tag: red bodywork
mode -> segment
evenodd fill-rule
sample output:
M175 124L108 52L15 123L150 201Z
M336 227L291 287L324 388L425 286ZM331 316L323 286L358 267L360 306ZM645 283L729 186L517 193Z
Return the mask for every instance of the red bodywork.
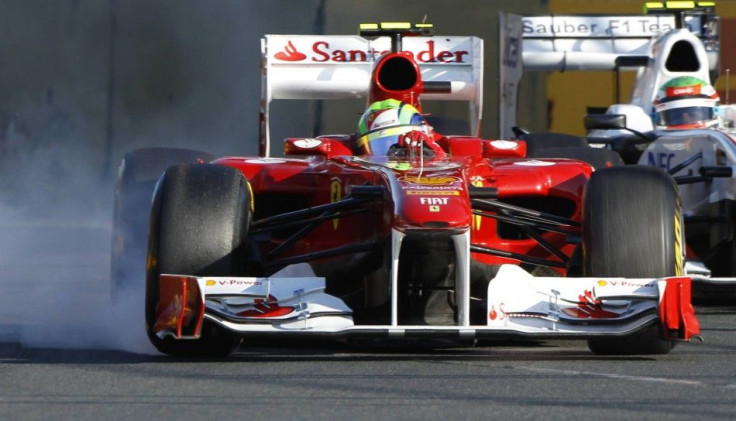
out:
M269 212L260 213L259 204L281 194L309 207L332 203L349 195L353 186L383 186L390 196L383 203L383 209L368 213L325 222L284 253L282 257L317 251L379 237L388 238L391 228L399 230L471 230L471 244L531 256L559 260L533 239L499 233L498 221L473 214L468 194L468 186L497 189L498 198L503 200L516 199L526 207L559 213L563 210L565 218L580 221L583 189L593 169L587 163L569 160L548 160L544 163L524 159L527 147L523 141L497 141L466 136L437 136L438 142L448 154L449 158L438 160L426 159L421 167L417 164L411 170L391 169L391 163L384 157L365 156L355 159L354 137L349 136L311 138L308 147L298 145L303 139L287 139L284 146L285 155L307 155L306 159L270 159L224 158L214 162L239 169L249 181L255 198L255 219L269 216ZM420 97L426 90L419 68L410 52L393 52L385 55L375 64L367 103L391 98L410 103L422 112ZM567 242L567 235L549 232L543 237L569 257L575 246ZM472 258L487 264L518 263L516 259L473 252ZM282 239L274 237L271 244L263 246L267 250L278 245Z
M543 203L550 198L566 203L569 214L565 217L580 221L583 189L593 169L587 163L569 160L546 160L550 165L531 164L526 160L485 157L492 152L475 156L459 156L454 153L448 160L440 162L428 161L421 170L415 168L406 171L392 170L385 166L387 160L383 157L363 157L359 162L344 156L328 157L316 156L305 159L267 159L222 158L215 163L240 169L250 182L255 199L256 216L263 196L281 195L300 198L311 207L334 202L349 195L351 186L359 185L383 186L392 196L384 204L384 208L367 214L346 217L324 223L287 252L295 255L371 239L377 236L388 237L391 227L400 230L470 230L472 244L538 257L550 257L550 253L539 246L538 242L530 238L516 239L503 237L498 231L497 220L473 215L468 194L468 186L497 188L498 199L514 199ZM574 247L563 234L545 233L545 238L570 256ZM473 258L488 264L519 263L516 259L473 253ZM483 149L484 139L463 138L461 142L474 145L466 149ZM328 145L336 140L328 138L318 138ZM389 176L392 172L397 180Z

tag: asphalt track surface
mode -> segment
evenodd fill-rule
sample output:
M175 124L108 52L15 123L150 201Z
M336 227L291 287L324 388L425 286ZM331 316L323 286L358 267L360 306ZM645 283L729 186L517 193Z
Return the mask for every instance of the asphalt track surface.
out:
M345 345L332 343L253 343L242 347L228 359L186 360L169 358L155 353L145 341L140 320L140 297L132 297L130 302L110 303L107 273L106 227L68 226L58 228L41 227L45 234L43 241L18 241L0 245L0 420L94 420L173 419L302 420L329 419L374 420L519 419L602 420L733 419L736 415L736 299L696 306L705 343L680 343L668 356L603 357L590 354L584 342L486 343L470 347L430 346L426 343ZM68 242L71 234L87 246L62 248L57 242ZM5 227L5 235L21 228Z

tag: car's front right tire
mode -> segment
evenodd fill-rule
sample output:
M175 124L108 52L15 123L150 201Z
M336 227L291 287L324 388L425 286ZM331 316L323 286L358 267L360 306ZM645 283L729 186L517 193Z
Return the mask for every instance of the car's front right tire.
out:
M684 241L679 193L671 177L660 168L640 166L621 166L594 171L586 187L584 199L583 233L582 244L582 276L595 277L658 278L683 275ZM674 342L663 339L659 326L654 325L630 337L589 340L589 347L595 354L666 354L674 347Z

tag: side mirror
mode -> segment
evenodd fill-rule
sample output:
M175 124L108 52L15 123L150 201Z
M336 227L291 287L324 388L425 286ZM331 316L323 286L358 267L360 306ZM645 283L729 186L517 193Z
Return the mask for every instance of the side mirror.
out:
M284 142L284 155L288 156L293 155L303 155L310 156L321 155L328 158L336 156L351 155L355 155L351 145L354 143L350 136L346 135L333 135L331 136L321 136L314 138L287 138Z
M626 129L626 115L622 114L587 114L584 119L584 126L586 130L604 129Z

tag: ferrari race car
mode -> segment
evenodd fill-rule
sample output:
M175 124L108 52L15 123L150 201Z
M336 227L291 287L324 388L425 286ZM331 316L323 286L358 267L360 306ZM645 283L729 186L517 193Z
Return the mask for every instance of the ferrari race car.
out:
M675 128L658 119L657 102L666 113L667 104L659 101L658 96L670 81L693 78L708 84L718 75L720 43L718 19L712 2L655 2L648 15L640 16L585 16L524 17L522 25L526 30L523 35L521 66L533 70L589 70L616 71L636 69L636 77L629 103L611 105L604 114L592 114L585 117L586 138L554 133L516 133L520 138L528 140L528 156L584 157L588 146L607 150L614 154L590 163L599 167L608 165L637 164L663 168L673 175L681 192L687 248L685 273L706 291L716 291L722 287L732 290L736 283L736 235L734 204L736 185L733 181L732 169L736 163L736 148L733 135L733 107L708 105L716 112L709 116L709 128L681 125ZM697 105L713 102L686 95L683 100L669 102L673 106L683 106L686 100ZM541 30L548 27L569 28L563 35ZM603 28L598 33L590 32L592 27ZM507 119L507 127L514 124L513 119ZM671 111L687 111L687 107ZM668 3L677 3L673 9Z
M479 135L483 41L474 37L435 37L430 25L393 24L362 25L359 36L267 35L262 42L263 60L261 156L208 159L200 152L175 150L154 157L145 150L127 156L119 176L113 266L118 269L117 290L123 290L137 277L119 275L135 257L130 233L145 229L128 198L157 178L151 207L146 258L145 314L148 337L160 352L173 355L221 355L230 353L244 338L354 338L466 340L508 338L553 339L586 339L592 352L607 354L667 353L677 341L695 338L700 330L690 300L690 278L683 276L682 216L678 191L670 176L660 168L608 168L595 171L585 162L567 159L526 159L524 141L482 139ZM269 157L269 105L272 99L309 99L367 97L368 104L397 102L421 111L421 100L461 100L469 102L471 135L441 136L406 123L353 134L286 139L283 157ZM162 168L160 178L151 162L169 163L178 159L186 162ZM378 125L381 115L367 122Z

